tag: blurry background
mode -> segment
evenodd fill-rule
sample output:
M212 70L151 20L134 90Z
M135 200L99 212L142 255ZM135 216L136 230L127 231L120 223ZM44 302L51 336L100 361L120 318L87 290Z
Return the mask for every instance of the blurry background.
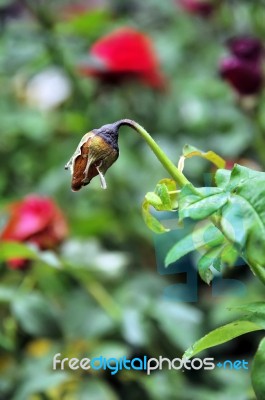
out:
M185 349L207 331L232 320L234 313L227 310L228 305L244 302L262 299L262 289L244 266L225 272L227 278L239 279L247 284L242 292L229 292L213 297L211 288L199 281L198 300L187 304L173 296L165 297L165 289L170 285L185 283L185 275L157 269L155 249L159 252L164 245L162 239L154 238L143 222L140 209L145 193L153 190L155 183L168 176L139 137L127 128L120 130L120 158L107 174L108 190L103 191L97 178L77 194L70 191L70 174L63 168L85 132L122 118L135 119L149 131L176 164L183 145L189 143L204 150L214 150L228 161L231 167L235 161L263 170L265 165L263 94L263 61L262 44L265 34L265 10L263 1L141 0L20 1L0 0L0 91L1 134L0 139L0 217L1 241L30 242L39 254L31 261L14 245L2 249L0 295L0 399L30 400L49 399L133 400L139 398L151 400L218 399L254 399L248 371L198 371L192 372L156 371L150 377L139 371L122 371L113 376L107 371L52 371L52 356L59 351L65 357L133 357L152 356L181 357ZM256 349L260 334L252 334L211 350L208 356L218 359L250 359ZM188 162L184 170L197 186L207 184L212 169L208 163L196 159ZM232 36L241 39L240 51L234 49L228 41Z

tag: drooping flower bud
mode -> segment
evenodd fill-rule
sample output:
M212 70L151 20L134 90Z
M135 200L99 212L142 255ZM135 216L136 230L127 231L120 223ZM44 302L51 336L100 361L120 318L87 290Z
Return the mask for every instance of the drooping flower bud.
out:
M66 165L64 169L70 169L72 176L72 190L77 191L89 183L95 176L99 175L102 189L106 189L107 187L104 175L109 168L117 159L119 155L118 140L118 130L121 123L114 123L105 125L98 129L95 129L85 134L78 145L75 152Z

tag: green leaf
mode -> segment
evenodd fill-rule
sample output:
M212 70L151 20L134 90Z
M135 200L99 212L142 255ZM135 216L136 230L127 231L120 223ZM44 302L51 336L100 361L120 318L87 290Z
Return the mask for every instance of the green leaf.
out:
M230 309L245 313L244 314L243 316L244 320L246 320L251 321L258 324L264 328L265 330L265 302L252 302L254 303L243 304L243 305L231 307Z
M190 343L196 340L203 319L203 313L198 309L188 304L181 302L174 302L170 299L164 300L159 297L159 301L152 301L150 304L150 312L152 317L158 325L160 330L164 333L168 340L176 346L184 351ZM176 329L176 326L182 326L181 330ZM186 335L182 335L184 331Z
M265 173L252 170L248 168L236 165L231 172L223 170L218 171L216 175L216 181L219 187L198 189L198 194L193 191L188 184L182 190L179 197L179 214L180 220L187 217L197 220L203 219L208 217L214 213L216 213L218 225L226 238L248 263L254 273L265 283L265 254L264 250L265 236ZM232 263L236 258L236 252L231 248L227 255L228 263Z
M213 274L211 270L211 266L219 271L220 271L221 267L221 263L220 254L222 251L222 247L219 246L212 249L211 249L203 255L200 259L198 263L198 268L199 274L202 280L208 284L210 283L213 278Z
M211 215L222 207L227 202L228 194L223 192L218 188L205 188L201 190L202 196L196 195L187 184L182 190L180 194L179 201L179 215L181 220L187 217L197 220L200 220L206 218Z
M251 373L252 385L258 400L260 400L264 399L265 393L265 381L264 377L265 365L265 338L263 338L259 345L258 349L256 353L253 361Z
M162 233L169 231L170 230L166 228L151 214L150 209L150 203L145 199L142 205L142 212L144 220L147 226L154 232L159 234Z
M168 253L166 257L165 262L166 267L172 263L178 260L185 255L197 249L202 248L206 246L212 247L217 246L223 243L224 237L220 231L211 223L209 223L202 227L195 230L195 231L188 235L173 246Z
M215 179L216 185L220 188L224 189L228 184L230 179L231 174L232 170L218 169L215 175Z
M89 398L95 400L119 400L119 397L111 386L111 385L106 382L105 383L103 379L99 379L91 376L87 381L83 379L83 382L80 382L78 386L78 390L76 394L77 395L72 398L83 400L87 399L89 393Z
M254 302L241 305L239 305L231 307L231 309L235 309L241 311L243 311L249 313L257 313L264 316L265 318L265 302L259 301L261 302Z
M172 205L176 200L176 182L170 179L163 179L157 184L154 192L148 192L145 196L145 198L149 204L159 211L171 211L172 209ZM169 193L172 192L174 193Z
M177 186L176 185L176 181L172 179L166 178L163 179L158 182L158 184L163 184L167 187L168 191L176 191Z
M158 195L156 193L152 192L148 192L145 196L146 201L152 206L156 209L158 210L160 209L162 205L162 201Z
M200 150L195 147L186 144L183 149L183 154L185 158L190 158L196 156L197 156L201 157L210 161L214 164L219 168L224 168L226 164L226 161L214 152L212 151L204 152Z
M256 178L264 180L265 173L264 172L256 171L252 169L236 164L231 172L229 184L227 185L226 189L231 191L232 190L236 188L239 184L244 183L248 183L252 181L252 179L256 179Z
M229 266L233 266L238 258L239 256L239 254L235 247L229 243L228 243L224 246L221 257L223 263Z
M250 321L238 320L223 326L212 331L193 344L191 347L186 350L183 357L190 358L204 350L224 343L244 334L247 333L263 329L261 326Z
M38 258L36 251L35 251L23 244L16 242L2 242L4 243L0 243L0 261L7 261L11 259L17 258L36 259Z
M4 284L0 286L0 303L8 303L13 300L13 299L16 294L17 288L15 287L11 287L5 286Z
M13 400L27 400L33 396L31 395L38 393L45 392L53 388L61 386L65 382L69 381L70 376L67 372L63 371L48 371L44 370L39 371L38 366L39 365L35 366L35 370L29 379L24 379L23 383L17 387L17 389L14 395Z
M221 244L221 245L213 248L206 252L200 259L198 263L198 270L199 274L203 281L204 281L208 284L212 281L213 275L211 268L213 268L220 272L223 265L225 264L231 266L233 266L238 257L238 253L230 243Z
M238 165L232 171L230 180L226 189L230 191L229 197L227 203L220 211L221 220L220 224L222 231L229 241L233 243L240 250L244 257L251 266L257 265L261 268L265 266L265 254L264 250L265 236L265 173L257 172Z
M167 186L164 183L156 185L155 192L159 197L160 198L162 203L162 207L161 210L170 211L172 210L171 200L170 195L169 195Z
M76 290L72 290L68 293L67 298L64 303L64 308L61 320L62 329L65 337L69 340L80 340L80 338L84 338L86 340L94 340L99 341L111 332L112 332L115 326L114 311L111 317L109 311L112 306L107 304L108 298L103 299L102 294L99 288L99 293L97 293L97 298L100 298L101 306L93 302L90 296L85 291L80 290L80 286L77 286ZM81 279L81 283L84 284L84 279ZM92 292L90 287L86 288ZM119 318L119 316L116 312L116 317ZM104 309L108 309L107 313Z
M165 186L166 186L167 192L167 196L169 196L170 202L170 210L173 210L178 208L178 194L176 181L172 180L174 179L164 178L166 179L163 179L158 182L158 186L162 185ZM159 189L158 192L155 188L155 191L160 197L163 202L167 204L168 201L165 199L163 199L162 194Z
M156 233L163 233L169 231L169 229L165 228L152 214L150 211L150 206L154 207L157 211L171 211L172 209L171 199L170 195L168 191L168 187L173 189L172 181L168 179L169 180L164 180L156 186L155 192L149 192L145 195L145 199L142 205L142 211L145 222L150 229Z
M52 304L46 299L38 293L32 293L28 294L19 294L15 296L11 305L12 310L13 314L25 332L35 336L56 336L60 333L60 329L58 321L58 316Z

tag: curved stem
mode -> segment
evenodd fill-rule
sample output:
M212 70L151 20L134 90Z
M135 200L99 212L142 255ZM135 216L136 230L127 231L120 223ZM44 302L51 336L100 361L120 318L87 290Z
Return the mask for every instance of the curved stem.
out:
M188 184L191 185L190 181L186 178L183 174L172 162L168 157L162 150L146 130L140 125L134 121L129 119L124 119L117 122L116 124L118 128L123 125L129 126L139 133L147 143L153 152L164 167L169 173L179 186L181 188ZM194 191L196 190L194 187Z
M116 124L118 128L123 125L128 125L139 133L147 143L163 166L169 173L181 188L188 184L189 184L196 194L196 189L183 174L172 162L162 150L146 130L140 125L134 121L129 119L124 119L117 122ZM254 274L264 285L265 283L265 270L259 265L255 261L254 263L247 259L243 256L245 260ZM214 215L210 220L222 231Z

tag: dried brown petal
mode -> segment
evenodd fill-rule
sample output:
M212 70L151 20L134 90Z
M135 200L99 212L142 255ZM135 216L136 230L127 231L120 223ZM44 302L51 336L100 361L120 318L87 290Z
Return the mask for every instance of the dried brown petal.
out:
M72 175L72 190L77 191L87 184L97 175L99 175L102 189L107 188L104 176L105 173L111 165L115 162L119 155L118 146L118 124L110 124L102 127L102 128L94 130L84 135L77 148L74 154L66 165L66 169L70 168Z

